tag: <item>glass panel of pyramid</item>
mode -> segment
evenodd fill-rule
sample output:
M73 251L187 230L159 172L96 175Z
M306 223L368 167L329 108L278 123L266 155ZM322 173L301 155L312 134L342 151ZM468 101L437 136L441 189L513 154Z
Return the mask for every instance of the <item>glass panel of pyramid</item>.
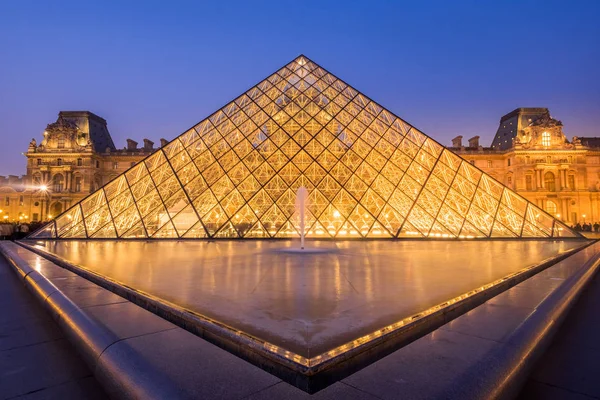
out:
M300 56L127 171L65 212L32 236L62 238L269 238L300 236L300 226L295 205L296 191L305 186L309 193L304 233L309 237L328 238L456 238L573 237L579 235L533 204L529 202L304 56Z

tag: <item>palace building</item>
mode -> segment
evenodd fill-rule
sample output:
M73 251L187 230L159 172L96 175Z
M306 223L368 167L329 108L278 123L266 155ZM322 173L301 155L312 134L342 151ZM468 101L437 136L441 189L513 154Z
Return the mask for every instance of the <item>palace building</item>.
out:
M295 191L302 186L309 188L309 237L403 237L408 236L463 237L558 236L552 217L567 224L600 220L600 138L566 138L561 122L551 117L547 108L520 108L502 117L491 147L482 147L476 135L464 146L460 135L446 149L305 57L300 57L170 143L161 138L160 151L146 138L142 147L129 138L125 148L117 150L104 119L88 111L60 111L57 121L48 125L39 144L33 138L26 153L28 173L21 177L0 177L0 208L3 221L45 221L57 217L72 206L88 198L62 218L52 235L70 237L285 237L298 233L293 219Z
M117 149L108 130L106 120L88 111L61 111L56 122L47 125L40 144L33 138L25 155L27 159L26 169L27 173L21 177L14 176L0 177L0 221L7 222L32 221L43 221L53 218L94 191L156 150L152 141L145 139L142 147L138 147L138 143L128 138L126 148Z
M552 118L547 108L519 108L502 117L496 134L490 147L484 147L479 144L479 135L469 139L467 146L463 146L462 136L457 136L452 142L450 149L553 216L571 225L578 223L600 221L600 138L573 137L569 141L563 130L563 124L559 120Z

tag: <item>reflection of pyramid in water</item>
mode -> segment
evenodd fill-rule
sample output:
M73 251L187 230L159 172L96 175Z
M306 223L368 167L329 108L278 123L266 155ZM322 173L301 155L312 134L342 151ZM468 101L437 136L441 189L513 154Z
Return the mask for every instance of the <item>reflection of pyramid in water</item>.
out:
M304 186L309 190L306 235L310 237L444 237L536 237L579 236L563 224L363 95L305 57L301 56L67 211L31 237L86 238L122 238L283 237L298 236L298 220L294 207L297 188Z

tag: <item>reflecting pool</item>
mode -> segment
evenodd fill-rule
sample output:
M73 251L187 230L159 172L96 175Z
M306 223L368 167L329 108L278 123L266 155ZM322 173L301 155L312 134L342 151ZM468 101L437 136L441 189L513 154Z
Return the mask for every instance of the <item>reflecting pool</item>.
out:
M305 357L312 357L457 296L583 244L579 241L498 240L494 241L308 241L307 246L335 248L328 252L301 254L278 251L283 247L295 246L297 242L256 240L218 241L170 241L41 241L37 243L56 255L132 287L199 313Z

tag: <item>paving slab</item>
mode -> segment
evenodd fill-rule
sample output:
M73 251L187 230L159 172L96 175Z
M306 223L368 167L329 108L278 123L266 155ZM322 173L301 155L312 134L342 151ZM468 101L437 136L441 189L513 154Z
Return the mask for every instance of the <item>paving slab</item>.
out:
M9 350L0 351L0 394L6 398L14 397L68 382L91 375L90 371L80 357L75 355L68 341L65 338Z
M25 287L20 277L0 255L0 400L17 397L31 399L106 399L106 394L94 379L90 370L74 350L51 317Z
M588 286L583 292L548 349L537 364L519 398L528 400L547 399L569 399L600 398L600 274L597 274Z
M120 370L112 366L120 364L119 359L128 358L132 351L144 355L144 365L139 365L139 375L144 377L146 369L151 370L150 377L155 376L153 368L159 368L161 372L160 376L173 390L168 395L180 398L240 399L280 382L280 380L272 375L207 342L184 330L179 328L122 340L109 347L102 355L95 373L99 380L108 386L108 392L112 392L110 385L114 380L114 376L119 374ZM119 391L118 386L114 390Z
M85 377L85 378L74 380L31 393L17 397L18 400L102 400L106 400L106 395L103 389L93 377Z
M336 400L340 399L349 400L376 400L380 398L373 395L359 390L339 381L317 393L311 395L293 386L283 382L280 382L256 393L244 398L244 400L269 400L273 399L288 400Z

